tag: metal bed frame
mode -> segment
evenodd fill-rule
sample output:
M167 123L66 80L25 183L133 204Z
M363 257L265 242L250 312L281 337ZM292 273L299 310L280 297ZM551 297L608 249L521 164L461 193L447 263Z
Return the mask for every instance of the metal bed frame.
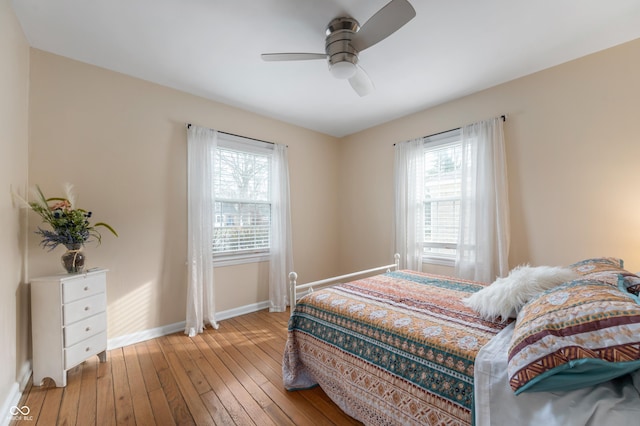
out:
M289 272L289 279L290 301L291 307L290 312L293 313L293 309L298 299L313 292L315 288L339 284L341 281L350 279L365 275L383 271L388 272L392 271L397 271L399 267L400 256L397 252L394 256L394 264L390 264L356 272L307 283L298 285L297 282L298 274L295 272Z

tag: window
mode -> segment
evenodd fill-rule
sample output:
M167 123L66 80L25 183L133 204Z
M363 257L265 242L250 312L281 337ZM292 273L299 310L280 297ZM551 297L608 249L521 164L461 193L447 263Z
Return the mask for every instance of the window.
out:
M215 198L213 253L217 260L245 258L255 261L257 257L268 255L270 246L271 204L271 170L272 150L262 143L228 135L221 135L216 149L215 160L214 190Z
M424 229L423 260L428 262L449 264L455 260L459 233L461 186L461 165L462 151L460 130L454 130L445 133L425 138L424 159Z

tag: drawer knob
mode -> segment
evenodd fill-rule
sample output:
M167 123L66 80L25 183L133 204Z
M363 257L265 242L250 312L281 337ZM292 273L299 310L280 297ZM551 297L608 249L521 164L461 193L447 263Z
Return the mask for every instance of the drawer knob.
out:
M89 352L90 351L90 347L86 347L85 352Z
M85 311L89 311L90 307L88 306L87 305L84 309Z
M86 285L84 288L84 291L88 291L89 289L88 285L87 287Z
M91 330L91 326L90 328L89 326L85 328L86 333L87 332Z

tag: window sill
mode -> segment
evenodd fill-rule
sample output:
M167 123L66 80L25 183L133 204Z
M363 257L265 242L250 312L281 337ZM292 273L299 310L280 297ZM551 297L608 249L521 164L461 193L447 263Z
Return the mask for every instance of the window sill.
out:
M222 255L214 256L213 261L213 267L220 267L236 265L250 263L256 263L260 262L269 261L271 255L267 252L260 253L248 253L242 254Z
M447 258L427 257L423 257L422 259L422 263L437 265L454 267L455 265L455 259Z

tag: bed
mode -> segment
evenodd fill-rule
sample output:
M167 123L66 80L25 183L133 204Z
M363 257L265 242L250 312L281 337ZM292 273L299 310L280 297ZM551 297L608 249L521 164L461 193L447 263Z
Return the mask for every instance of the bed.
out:
M297 286L297 275L291 274L291 300L298 300L291 314L283 362L284 388L293 391L319 386L345 413L366 424L477 425L518 424L576 425L610 423L610 419L635 422L640 414L640 376L634 373L640 366L640 342L636 342L633 333L640 336L640 310L624 305L624 315L623 334L636 343L617 342L616 350L627 358L608 359L602 376L602 358L594 361L599 384L582 383L575 389L565 390L568 382L574 383L577 370L555 365L553 356L546 371L520 369L517 374L509 372L510 362L522 361L522 341L534 340L528 330L518 330L518 323L528 325L524 307L516 319L484 319L464 302L467 297L485 288L488 284L406 270L398 270L396 264ZM623 270L621 260L618 267L625 275L620 285L621 271L588 270L573 287L556 286L566 295L574 286L579 294L602 299L598 291L622 293L610 296L622 303L638 304L637 297L627 291L635 283L640 290L640 278ZM549 289L536 303L544 304L547 299L557 301L559 296ZM590 376L590 360L577 362L584 377ZM589 267L589 262L574 264L575 269ZM528 371L530 378L522 379L522 371ZM626 349L635 347L637 353L629 354ZM583 301L572 308L585 306ZM600 273L599 281L592 277ZM527 338L518 340L524 332ZM542 310L535 306L536 315ZM359 279L361 273L369 275Z

